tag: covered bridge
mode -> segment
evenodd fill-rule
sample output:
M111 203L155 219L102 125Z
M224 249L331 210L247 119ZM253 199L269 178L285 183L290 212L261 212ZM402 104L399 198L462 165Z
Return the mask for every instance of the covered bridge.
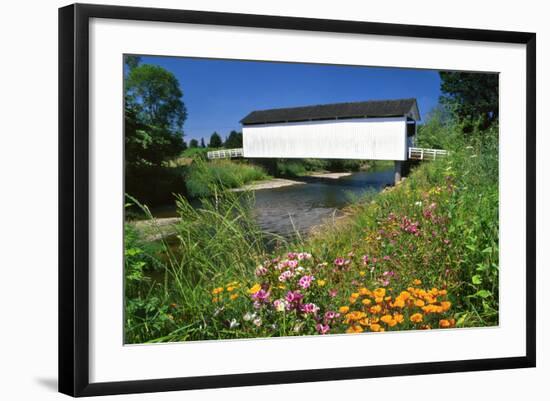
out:
M416 122L421 119L415 98L392 100L378 100L342 103L253 111L241 120L243 127L243 156L247 158L309 158L387 160L403 161L408 159L408 149L412 146L416 128Z

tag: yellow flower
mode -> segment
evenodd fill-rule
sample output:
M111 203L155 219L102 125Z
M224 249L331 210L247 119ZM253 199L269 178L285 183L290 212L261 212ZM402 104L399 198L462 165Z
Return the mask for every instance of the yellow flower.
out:
M261 288L261 285L257 283L253 285L248 291L249 294L254 294L258 292Z
M380 297L376 297L375 300L376 304L377 302L378 304L383 302L384 298Z
M362 302L364 305L368 305L371 304L371 300L367 298L366 298L362 300Z
M417 285L417 286L422 284L422 281L418 279L414 279L416 280L413 280L413 285Z
M215 303L219 302L219 298L217 297L213 297L212 300L213 303Z
M370 330L374 332L377 332L381 331L381 326L378 324L374 323L370 325Z
M363 287L359 289L359 294L363 296L369 296L371 294L370 290L366 289L368 288Z
M278 285L278 288L281 289L285 290L286 289L286 285L282 284Z
M375 298L383 298L385 296L386 292L387 291L383 288L376 288L373 293Z
M394 320L398 323L402 323L404 320L404 316L401 314L394 314Z
M422 322L423 321L423 317L422 314L418 313L414 313L410 318L411 322L416 323Z
M239 294L235 294L237 293L233 294L230 296L230 298L232 301L238 298L239 296Z
M231 286L229 286L225 289L229 292L231 292L237 287Z
M366 275L366 272L364 271L360 271L359 274L362 278L363 277Z
M369 311L374 314L379 313L381 312L382 308L380 305L375 305L371 307L370 307Z
M425 306L425 302L423 300L417 299L415 302L415 306L420 307L421 307Z
M385 315L381 317L380 320L385 323L389 326L392 327L396 325L397 323L397 321L390 315Z
M410 293L407 291L402 291L399 295L398 297L404 300L405 301L409 299L410 297Z
M346 331L346 333L352 333L350 334L360 333L364 331L362 327L359 325L351 325Z
M442 302L441 303L442 311L448 311L451 307L452 303L448 301L444 301Z
M441 319L439 322L439 327L443 328L447 328L451 326L451 324L449 320L445 319Z
M321 279L320 279L316 281L318 286L321 287L323 287L326 283L326 281Z
M213 295L216 295L224 291L224 288L223 287L220 287L213 289L212 292Z
M347 313L349 311L349 307L347 306L342 306L339 308L339 312L343 314Z
M399 296L398 295L392 305L392 307L403 308L405 305L405 300Z

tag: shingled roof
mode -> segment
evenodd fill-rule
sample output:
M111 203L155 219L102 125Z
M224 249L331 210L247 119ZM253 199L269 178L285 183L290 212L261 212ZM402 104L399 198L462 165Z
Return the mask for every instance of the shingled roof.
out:
M420 117L416 99L412 98L406 99L384 100L374 100L368 101L327 104L299 107L262 110L254 111L250 113L240 121L244 125L307 121L357 118L380 117L387 117L408 116L418 121Z

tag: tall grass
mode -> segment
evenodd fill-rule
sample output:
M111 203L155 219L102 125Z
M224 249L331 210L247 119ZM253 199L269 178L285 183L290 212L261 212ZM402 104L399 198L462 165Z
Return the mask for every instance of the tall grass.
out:
M208 162L200 160L196 160L188 169L186 180L186 185L188 193L193 197L205 197L213 195L215 191L221 189L236 188L250 182L265 179L268 177L264 170L259 166L226 160L216 160Z

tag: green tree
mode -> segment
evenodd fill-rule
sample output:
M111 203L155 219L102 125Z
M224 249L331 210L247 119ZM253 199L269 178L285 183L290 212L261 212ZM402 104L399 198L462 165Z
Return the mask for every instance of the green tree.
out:
M459 121L465 125L465 131L470 131L476 127L484 129L490 126L493 122L498 121L499 111L499 74L456 72L440 72L442 97L441 95L441 103L449 107Z
M132 55L125 55L124 60L124 62L129 71L135 68L139 65L141 61L141 57L140 56Z
M198 148L199 146L199 141L198 143L197 139L191 139L189 143L189 147L190 149L194 148Z
M229 149L232 148L242 148L243 144L243 138L242 133L232 130L229 135L225 141L224 146Z
M215 132L211 135L210 139L209 144L208 146L211 148L219 148L223 146L223 142L220 135L216 132Z
M202 148L206 148L205 142L203 137L202 139L201 137L200 147Z
M162 128L168 129L175 135L182 135L182 127L187 116L187 112L182 99L183 94L180 88L179 83L175 76L170 72L161 67L147 64L142 64L131 69L128 73L125 84L127 101L136 110L138 119L143 123Z

